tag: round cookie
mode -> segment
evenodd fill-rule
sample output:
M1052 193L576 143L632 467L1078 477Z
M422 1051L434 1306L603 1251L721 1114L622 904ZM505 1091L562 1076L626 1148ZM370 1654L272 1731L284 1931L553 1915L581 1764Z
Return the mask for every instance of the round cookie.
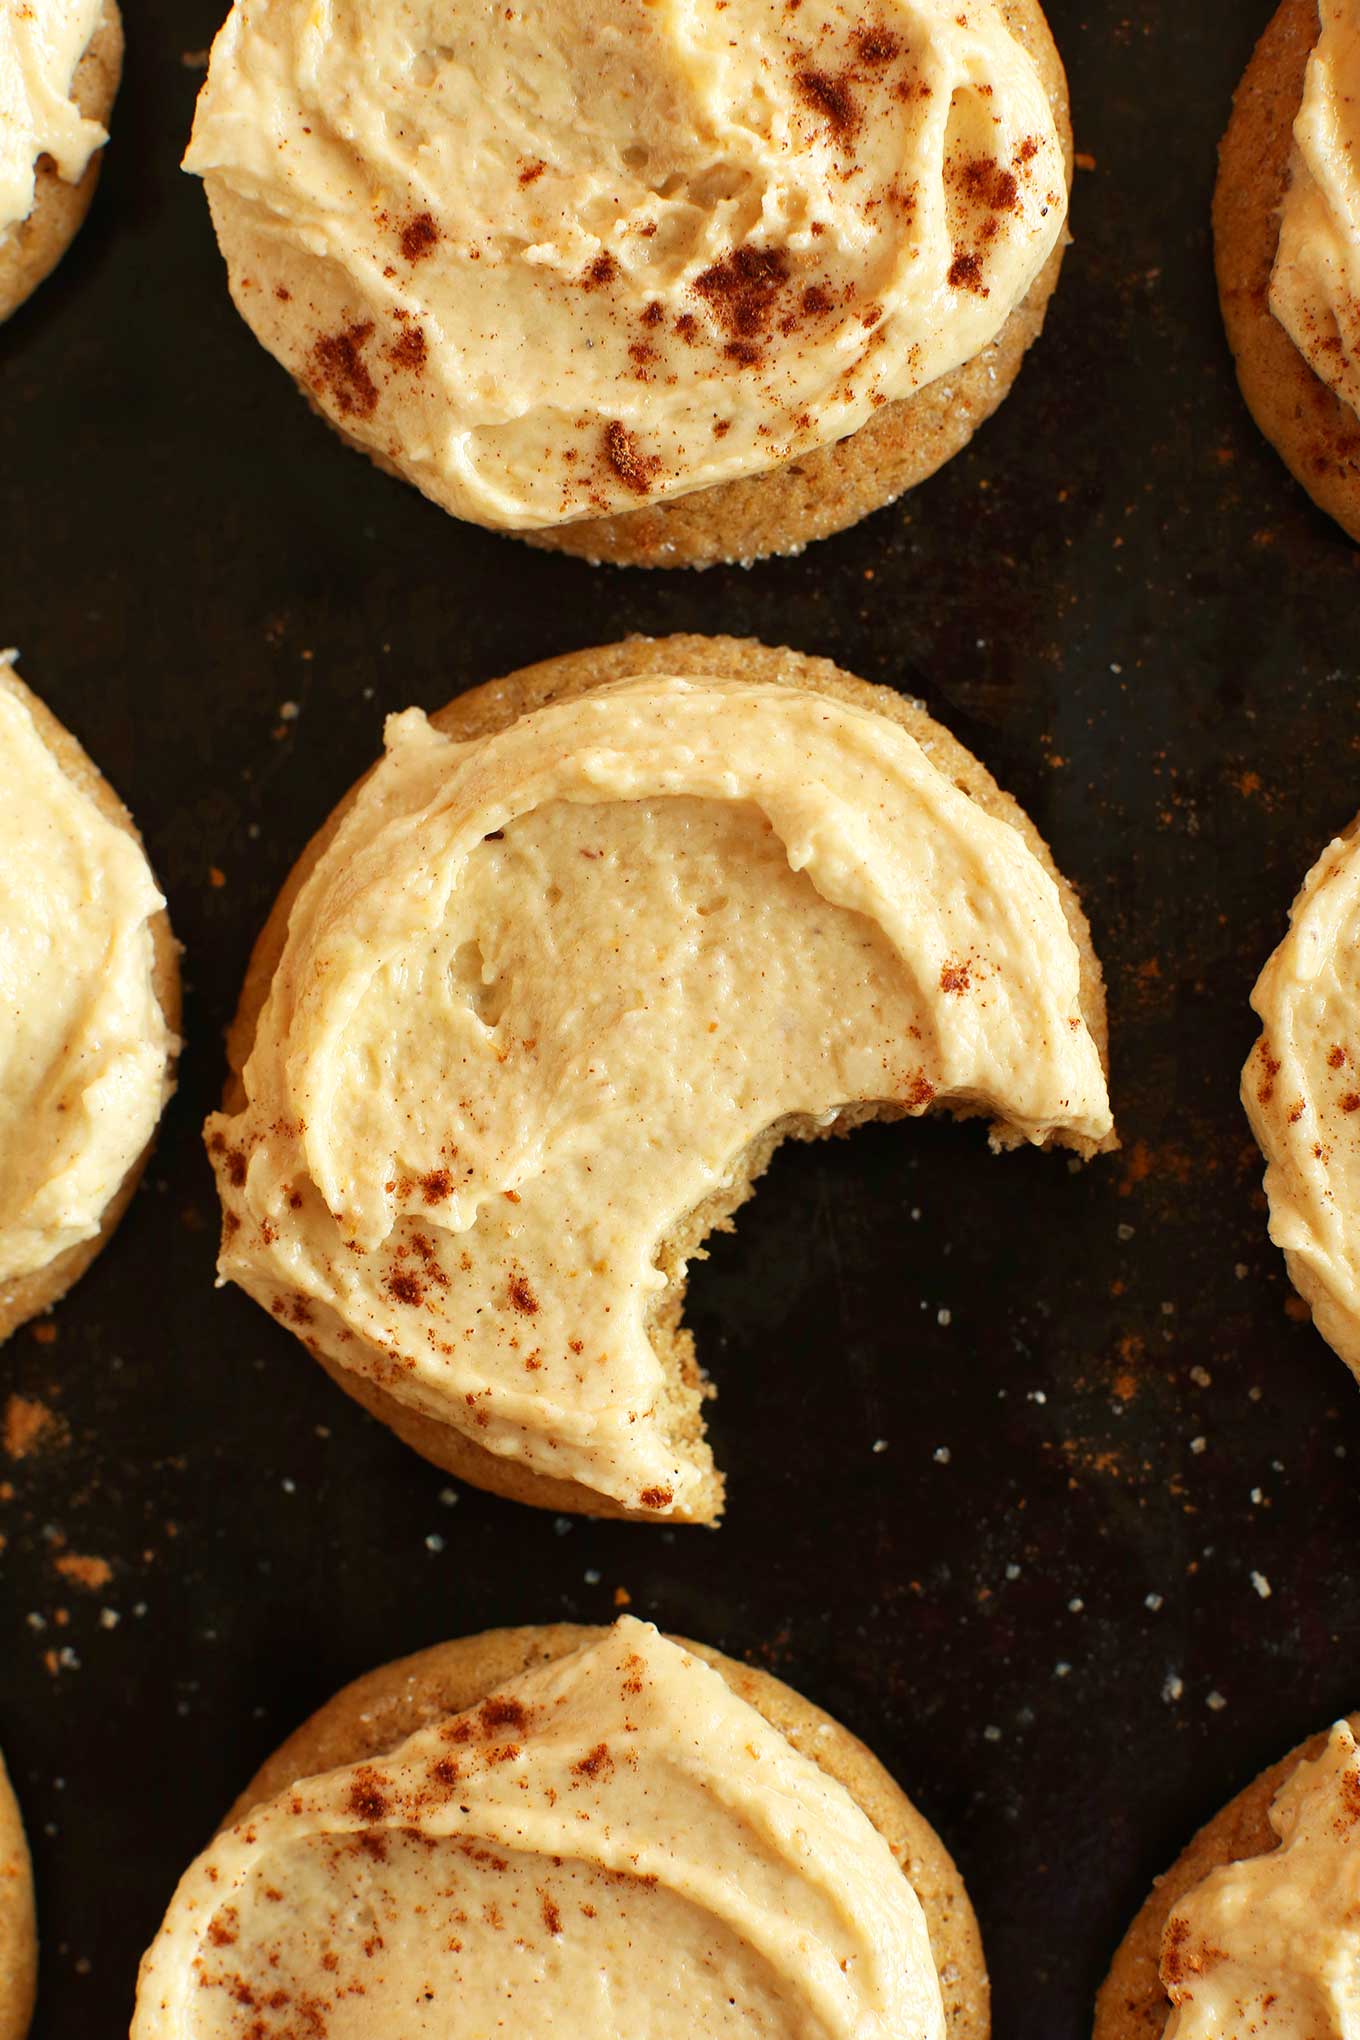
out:
M1092 2040L1160 2040L1171 2008L1160 1980L1159 1967L1163 1932L1168 1918L1184 1895L1216 1868L1262 1855L1277 1847L1278 1839L1267 1818L1275 1796L1300 1762L1316 1758L1327 1745L1326 1729L1300 1745L1261 1774L1201 1829L1167 1872L1160 1876L1119 1946L1097 2000ZM1349 1717L1352 1729L1360 1735L1360 1714Z
M0 1756L0 2040L25 2040L32 2014L36 1985L37 1937L31 1865L20 1814L3 1762Z
M58 263L83 223L99 178L103 149L94 151L84 175L74 185L63 180L48 157L38 159L34 203L27 217L0 241L0 323L11 316ZM73 76L72 99L82 115L107 127L120 82L124 47L123 25L116 0L104 0L102 15Z
M1293 122L1301 104L1307 62L1319 31L1316 0L1284 0L1259 41L1235 96L1231 121L1222 142L1213 209L1216 270L1221 306L1242 392L1254 419L1306 491L1354 539L1360 542L1360 420L1316 374L1269 308L1269 290L1279 234L1279 211L1288 184Z
M105 1207L99 1233L61 1253L39 1270L0 1284L0 1344L27 1321L56 1303L87 1269L112 1236L133 1195L152 1147L150 1142ZM39 735L68 779L90 798L103 815L142 844L129 812L76 740L5 662L0 660L0 688L17 696L26 708ZM151 922L154 952L153 980L156 997L170 1032L177 1035L182 1012L178 949L164 908Z
M805 1756L841 1783L889 1844L923 1907L944 1999L948 2040L986 2040L991 2030L989 1985L979 1930L962 1878L939 1837L872 1753L843 1727L781 1681L687 1639L674 1639L720 1672L730 1687ZM500 1629L445 1643L380 1668L345 1687L297 1730L263 1765L231 1809L223 1826L231 1826L262 1801L273 1798L298 1779L384 1755L431 1721L472 1708L521 1673L569 1654L605 1633L599 1628L567 1624Z
M1023 299L992 342L961 367L906 398L886 405L849 437L812 450L765 474L729 481L656 505L515 534L533 546L580 556L591 563L659 567L702 567L799 553L811 542L845 529L925 480L963 448L1009 393L1028 348L1039 335L1062 263L1065 234ZM1034 62L1052 107L1071 183L1073 148L1066 74L1039 0L997 0L1006 25ZM318 406L301 380L300 392L344 441L385 472L402 478L389 460L353 439Z
M470 690L430 717L436 729L463 740L500 730L531 711L607 683L649 673L683 677L721 672L737 680L799 686L892 718L928 750L933 763L986 812L1013 826L1058 886L1069 929L1080 955L1082 1015L1108 1070L1107 1031L1103 980L1079 899L1028 816L966 749L917 702L849 675L828 661L746 640L680 635L657 639L643 638L564 655ZM460 1431L416 1411L378 1385L331 1363L314 1342L308 1349L342 1389L422 1456L447 1472L508 1499L552 1510L636 1520L651 1520L574 1481L544 1475L480 1446ZM730 1190L699 1205L664 1244L657 1261L669 1279L648 1329L691 1380L697 1372L692 1339L679 1323L684 1300L685 1264L703 1238L744 1201L784 1136L813 1140L875 1118L901 1117L900 1108L867 1104L842 1114L832 1129L810 1121L768 1129L734 1168ZM349 809L355 787L306 846L284 885L252 953L237 1012L228 1035L229 1074L222 1109L233 1114L246 1102L241 1073L250 1054L259 1017L286 941L291 905ZM1095 1147L1076 1138L1068 1143L1087 1156ZM712 1513L716 1513L719 1485L715 1474ZM1113 1133L1103 1146L1118 1145Z

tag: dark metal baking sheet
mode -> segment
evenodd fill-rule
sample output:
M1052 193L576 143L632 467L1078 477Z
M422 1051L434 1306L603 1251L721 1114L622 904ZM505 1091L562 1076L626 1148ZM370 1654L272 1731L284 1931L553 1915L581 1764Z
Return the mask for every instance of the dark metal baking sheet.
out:
M1004 2040L1080 2040L1111 1948L1149 1883L1200 1819L1299 1736L1360 1701L1356 1643L1360 1395L1290 1302L1236 1088L1252 1027L1246 999L1306 864L1360 804L1356 553L1297 491L1240 406L1216 315L1207 222L1216 140L1267 2L1052 0L1083 150L1071 252L1047 331L999 418L931 485L800 560L691 577L595 571L456 524L345 451L309 414L230 308L199 188L177 171L217 0L128 0L129 64L96 211L65 266L0 336L0 635L134 807L187 947L187 1057L147 1183L113 1247L49 1323L4 1349L0 1383L57 1411L64 1431L52 1448L0 1467L0 1728L33 1833L45 1936L37 2040L124 2033L137 1961L180 1872L261 1755L349 1675L444 1636L502 1622L609 1617L623 1589L636 1612L767 1663L858 1730L897 1773L956 1850L981 1913ZM719 1534L557 1522L449 1485L357 1412L244 1296L212 1290L216 1208L197 1130L222 1077L221 1040L252 938L296 850L378 746L381 715L592 640L680 628L748 633L830 655L861 675L922 694L1030 808L1086 897L1110 984L1121 1155L1082 1172L1051 1156L989 1157L979 1128L916 1124L788 1152L691 1282L689 1317L720 1386L711 1429L731 1487ZM89 1592L55 1568L69 1554L106 1559L112 1578Z

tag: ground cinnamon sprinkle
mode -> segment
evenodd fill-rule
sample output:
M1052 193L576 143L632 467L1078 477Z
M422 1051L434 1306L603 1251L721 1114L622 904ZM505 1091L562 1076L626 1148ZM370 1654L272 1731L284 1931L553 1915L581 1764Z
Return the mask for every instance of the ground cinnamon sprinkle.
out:
M647 495L661 466L659 456L642 454L635 436L619 420L611 420L604 429L604 445L605 457L610 467L627 488L640 495Z
M418 262L430 254L441 238L439 229L432 215L425 211L411 219L403 228L400 235L400 245L403 256L410 263Z
M112 1567L103 1557L64 1553L53 1560L55 1569L62 1577L85 1591L96 1592L109 1585L113 1577Z
M859 124L859 111L844 76L833 76L824 71L808 66L796 73L795 82L803 100L822 116L838 135L852 134Z
M387 358L394 366L416 373L423 369L427 360L428 348L424 329L418 326L408 326L387 350Z
M379 391L362 357L362 351L374 331L372 322L359 322L339 332L319 337L312 348L313 388L328 394L342 415L370 416L379 402Z
M989 289L982 281L982 258L978 253L957 248L946 279L952 288L966 290L983 297L989 296Z
M779 248L757 248L749 245L735 249L700 273L693 284L694 293L704 301L719 327L731 337L726 350L728 356L749 365L759 360L761 348L754 343L772 324L778 301L789 276L788 256Z
M607 249L594 258L583 273L581 280L582 286L588 290L603 287L612 281L617 273L617 261Z
M857 27L852 33L852 41L860 60L872 65L878 65L891 61L901 50L901 38L882 25Z
M39 1451L65 1441L65 1427L60 1418L46 1405L40 1401L12 1393L6 1405L3 1433L4 1450L10 1459L20 1461Z
M414 1307L419 1307L424 1299L424 1289L418 1278L408 1270L394 1269L387 1279L386 1287L396 1301Z
M978 157L964 165L958 175L966 193L974 203L996 212L1015 210L1018 200L1018 184L1014 173L990 158Z
M517 1273L511 1276L508 1286L509 1299L513 1307L520 1312L527 1315L536 1314L539 1308L538 1301L528 1282L523 1275Z

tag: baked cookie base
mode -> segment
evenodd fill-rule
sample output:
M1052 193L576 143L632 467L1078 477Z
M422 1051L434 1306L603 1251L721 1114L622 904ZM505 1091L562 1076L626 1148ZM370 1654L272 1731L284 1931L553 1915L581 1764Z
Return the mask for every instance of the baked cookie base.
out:
M1242 392L1255 421L1309 495L1355 540L1360 541L1360 420L1316 374L1269 308L1269 286L1278 243L1279 213L1288 185L1294 120L1301 104L1307 62L1319 32L1316 0L1283 0L1259 42L1236 93L1230 124L1222 141L1213 212L1216 273L1223 316Z
M657 639L641 638L558 657L473 689L431 717L435 728L463 740L496 732L531 711L615 680L649 674L692 676L719 673L739 680L797 686L888 717L926 747L933 762L986 812L1012 826L1057 884L1070 931L1079 952L1082 1013L1108 1069L1104 983L1077 893L1058 871L1047 846L1025 812L920 704L844 673L830 662L744 640L682 635ZM463 1480L512 1500L552 1510L636 1521L714 1522L722 1506L723 1483L715 1470L700 1487L687 1515L634 1511L574 1481L545 1476L481 1446L461 1431L413 1409L376 1383L340 1367L313 1346L308 1348L344 1390L426 1459ZM663 1244L657 1262L669 1278L647 1324L671 1380L677 1406L673 1433L682 1446L703 1451L699 1375L691 1335L681 1327L686 1261L698 1257L706 1234L727 1227L784 1137L816 1140L871 1120L903 1117L900 1106L868 1103L849 1107L831 1128L804 1117L786 1119L762 1133L735 1165L730 1186L699 1205ZM228 1035L229 1076L223 1100L223 1111L236 1114L246 1103L242 1074L274 973L283 952L292 903L335 833L357 791L355 787L307 845L284 886L252 953L236 1016ZM1118 1145L1113 1133L1102 1143L1054 1137L1084 1156Z
M19 1810L3 1762L0 1757L0 2040L23 2040L29 2028L35 1996L37 1961L37 1930L30 1859Z
M10 316L56 266L82 225L98 182L103 150L94 153L82 178L74 184L63 181L49 157L40 158L36 168L35 199L28 216L0 238L0 323ZM104 11L74 73L71 97L82 115L107 127L121 78L124 46L123 26L116 0L104 0Z
M1275 1795L1301 1761L1315 1759L1326 1746L1329 1731L1324 1729L1260 1775L1199 1831L1169 1870L1161 1876L1121 1942L1097 2001L1092 2040L1161 2040L1171 2007L1159 1978L1162 1937L1168 1919L1185 1894L1217 1867L1269 1853L1278 1843L1267 1816ZM1350 1717L1351 1728L1360 1736L1359 1714Z
M42 1268L0 1284L0 1345L27 1321L54 1305L76 1282L107 1244L130 1202L154 1144L154 1135L105 1206L98 1234L67 1249ZM126 808L76 740L10 667L0 662L0 688L17 696L29 713L39 735L64 773L109 821L126 831L142 848L140 835ZM178 1036L181 1019L181 990L177 945L172 934L167 912L163 909L152 920L154 991L170 1033Z
M922 1904L944 1998L948 2040L988 2040L990 2029L989 1985L978 1926L962 1878L939 1837L872 1753L847 1730L781 1681L686 1639L676 1639L719 1672L736 1694L751 1705L799 1751L840 1782L886 1840ZM299 1779L387 1754L413 1733L442 1717L471 1708L519 1675L599 1639L604 1629L558 1624L496 1630L440 1645L374 1671L340 1691L269 1758L234 1805L223 1826L230 1826Z

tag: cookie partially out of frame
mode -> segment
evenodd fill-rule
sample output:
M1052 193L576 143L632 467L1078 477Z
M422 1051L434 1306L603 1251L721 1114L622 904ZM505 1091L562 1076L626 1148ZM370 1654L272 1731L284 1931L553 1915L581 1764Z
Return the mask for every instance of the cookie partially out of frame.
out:
M1093 2040L1160 2040L1172 2008L1160 1980L1161 1945L1167 1920L1185 1895L1217 1868L1268 1853L1279 1845L1268 1816L1275 1796L1301 1762L1314 1760L1326 1748L1329 1731L1324 1729L1258 1776L1199 1831L1168 1871L1159 1877L1120 1945L1097 2001ZM1360 1714L1349 1717L1352 1730L1360 1735Z
M1289 178L1293 123L1301 104L1308 58L1320 32L1316 0L1283 0L1259 42L1236 93L1230 124L1222 142L1213 213L1216 269L1222 312L1243 395L1255 420L1305 490L1354 539L1360 542L1360 420L1316 373L1270 310L1269 293L1279 234L1279 217Z
M24 2040L31 2019L35 1993L37 1961L37 1931L30 1860L19 1810L3 1762L0 1757L0 2040Z
M55 267L82 225L99 178L103 149L95 150L81 179L71 184L62 179L50 158L43 156L37 162L34 205L28 215L0 239L0 322L8 318ZM124 43L122 22L116 0L105 0L102 15L74 73L71 96L81 115L107 127L121 78Z
M473 689L430 717L435 728L460 741L489 734L544 706L611 682L653 673L682 677L721 674L734 680L797 686L891 718L928 751L932 763L989 814L1014 828L1058 887L1067 924L1080 958L1081 1014L1108 1070L1107 1029L1102 974L1079 900L1031 820L970 753L918 703L841 671L832 662L743 640L682 635L657 639L642 638L562 656ZM456 1476L504 1498L560 1512L654 1520L575 1481L546 1475L483 1447L462 1431L419 1412L370 1380L337 1365L313 1342L309 1349L342 1389L422 1456ZM786 1120L761 1135L734 1165L728 1187L694 1209L662 1246L657 1263L668 1279L647 1329L669 1375L693 1381L697 1376L692 1337L680 1324L685 1290L685 1266L704 1238L746 1200L783 1137L815 1139L879 1118L901 1117L900 1106L867 1104L842 1113L831 1129L818 1120ZM222 1109L234 1115L246 1105L242 1077L268 991L285 946L291 906L347 813L355 788L309 843L286 881L252 954L228 1045L230 1072ZM721 1476L715 1472L696 1496L694 1520L713 1520L721 1504ZM695 1408L692 1434L697 1439L703 1419Z
M677 1640L723 1675L728 1685L803 1754L840 1783L887 1842L922 1905L944 2000L948 2040L986 2040L990 2032L989 1985L979 1930L962 1878L937 1834L871 1752L842 1726L776 1678L685 1639ZM465 1712L520 1675L599 1639L605 1632L593 1627L558 1624L501 1629L453 1641L377 1669L346 1687L299 1728L263 1766L239 1798L223 1825L228 1827L299 1779L385 1755L414 1733L444 1716Z
M68 1291L101 1252L116 1229L136 1189L153 1145L150 1141L105 1206L98 1233L60 1253L39 1270L0 1283L0 1345L27 1321L51 1307ZM4 662L0 660L0 687L18 696L32 719L35 729L67 778L96 805L101 814L141 844L140 835L127 809L70 732ZM154 991L171 1036L178 1034L182 1009L178 951L165 908L152 919Z
M663 503L515 534L536 547L570 553L592 562L655 567L700 567L800 552L808 543L845 529L924 481L962 450L1009 393L1029 346L1039 336L1061 267L1066 239L1064 234L1028 292L991 343L958 369L935 380L910 397L887 404L852 435L801 455L766 473L724 482ZM1063 64L1038 0L997 0L1005 25L1033 60L1054 114L1071 182L1073 155L1069 97ZM351 437L316 402L300 380L301 393L340 437L386 473L400 474L385 457Z

